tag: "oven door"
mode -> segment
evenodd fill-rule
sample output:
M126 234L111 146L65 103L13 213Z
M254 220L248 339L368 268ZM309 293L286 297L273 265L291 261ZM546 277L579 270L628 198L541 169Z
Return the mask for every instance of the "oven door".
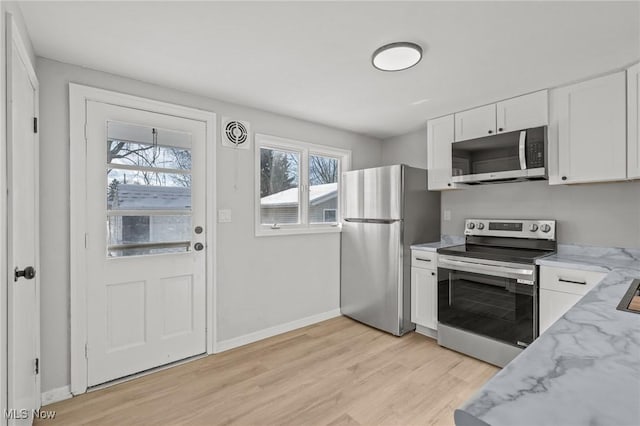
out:
M535 265L519 264L441 255L438 259L438 321L443 324L498 340L519 347L527 347L537 336L538 327L537 310L537 273Z

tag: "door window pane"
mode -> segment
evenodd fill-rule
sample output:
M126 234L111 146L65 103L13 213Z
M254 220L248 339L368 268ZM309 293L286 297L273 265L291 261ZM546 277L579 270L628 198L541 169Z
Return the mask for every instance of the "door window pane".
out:
M317 155L309 155L309 219L310 223L333 223L337 222L336 211L337 213L338 189L339 159L335 158Z
M110 169L107 173L107 205L109 210L175 210L191 209L191 174L176 174L129 170Z
M183 252L189 249L191 244L191 215L174 215L118 216L114 215L108 218L108 256L113 257L152 254Z
M300 153L268 148L260 148L260 224L294 224L299 223L299 206L300 202L299 175Z
M155 146L151 144L138 143L115 140L108 140L107 147L107 163L114 165L122 165L152 168L163 168L181 170L191 170L191 155L190 150L175 147Z
M106 176L108 243L107 256L113 257L183 252L191 250L192 228L191 209L192 205L191 190L192 185L190 135L180 132L135 125L109 122L108 126Z

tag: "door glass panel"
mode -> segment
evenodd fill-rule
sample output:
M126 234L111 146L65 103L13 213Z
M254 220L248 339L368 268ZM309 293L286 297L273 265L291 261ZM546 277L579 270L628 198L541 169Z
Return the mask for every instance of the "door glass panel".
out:
M296 224L300 222L299 204L300 206L299 175L300 153L268 148L260 148L260 190L261 224Z
M310 223L337 223L337 218L338 187L339 165L339 160L335 158L311 154L309 157L309 219Z
M173 253L188 250L191 244L191 215L153 215L137 216L127 215L125 216L110 216L108 220L108 236L109 256L126 256L146 254Z
M107 205L109 210L155 210L159 209L166 210L187 210L191 208L191 174L176 174L152 172L136 170L124 170L112 169L107 171Z
M190 135L181 132L120 123L108 122L106 177L107 221L108 234L107 257L114 257L183 252L191 250L192 224L191 209L192 205L191 190L192 185Z
M155 146L152 144L148 144L129 142L114 140L109 140L107 144L107 162L113 165L124 165L153 168L165 168L190 171L191 167L191 155L190 150L175 147Z

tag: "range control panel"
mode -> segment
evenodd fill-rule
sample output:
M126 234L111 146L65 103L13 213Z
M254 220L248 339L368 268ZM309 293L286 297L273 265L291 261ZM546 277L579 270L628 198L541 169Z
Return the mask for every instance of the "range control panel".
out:
M464 234L472 236L487 236L542 239L555 241L556 220L515 220L493 219L466 219Z

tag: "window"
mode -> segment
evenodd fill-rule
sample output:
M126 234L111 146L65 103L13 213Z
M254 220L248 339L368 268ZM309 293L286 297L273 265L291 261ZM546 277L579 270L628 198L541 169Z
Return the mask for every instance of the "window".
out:
M106 176L107 218L108 238L107 257L114 257L182 252L190 250L191 241L191 135L174 131L108 121Z
M339 231L339 180L341 172L350 169L350 151L304 143L271 136L256 134L256 235L273 235L297 233L328 232Z

